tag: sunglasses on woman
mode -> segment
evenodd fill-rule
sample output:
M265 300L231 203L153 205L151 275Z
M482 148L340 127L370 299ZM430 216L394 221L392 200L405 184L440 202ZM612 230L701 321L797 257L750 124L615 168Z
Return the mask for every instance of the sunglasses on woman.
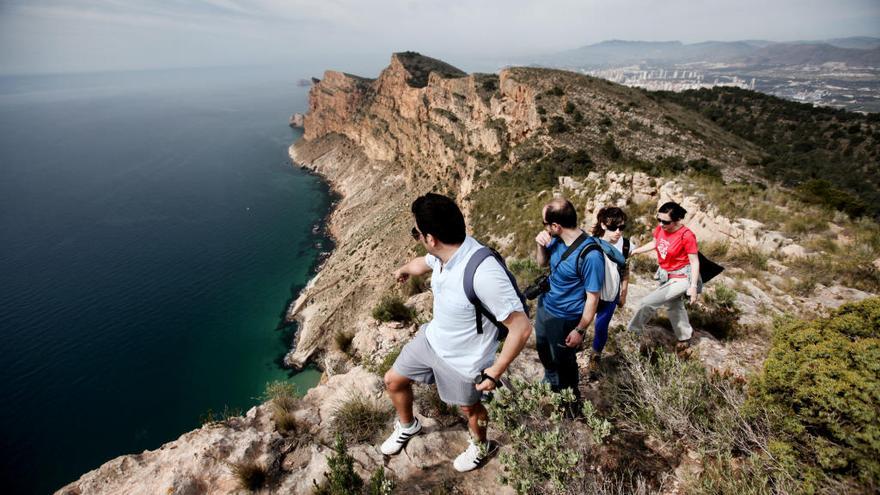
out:
M606 230L612 232L623 231L626 227L625 223L620 225L611 225L607 226Z
M674 220L663 220L659 218L657 218L657 220L660 224L664 225L668 225L674 222L672 221Z
M414 240L418 241L422 235L422 234L416 227L412 227L411 231L411 235Z

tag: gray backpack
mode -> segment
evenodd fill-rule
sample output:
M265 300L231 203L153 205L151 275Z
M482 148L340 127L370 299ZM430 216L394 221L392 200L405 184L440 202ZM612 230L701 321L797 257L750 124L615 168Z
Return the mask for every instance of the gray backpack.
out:
M496 319L494 315L483 306L476 293L473 286L475 273L480 264L486 259L493 256L499 263L506 273L513 288L521 302L527 316L529 316L529 312L526 299L520 291L516 280L513 274L508 269L504 259L497 251L488 247L482 247L472 254L465 268L463 280L464 290L468 299L475 309L475 315L478 335L483 333L483 324L482 317L484 316L490 320L498 329L497 340L504 340L508 333L507 327Z

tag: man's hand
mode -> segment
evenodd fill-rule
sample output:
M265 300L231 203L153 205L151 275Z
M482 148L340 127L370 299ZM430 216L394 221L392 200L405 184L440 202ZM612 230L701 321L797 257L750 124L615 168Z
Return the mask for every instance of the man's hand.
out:
M583 341L583 336L575 330L572 330L567 336L565 340L565 346L572 348L576 348L580 346Z
M396 281L400 283L403 283L407 281L410 275L405 271L405 267L401 267L395 271L393 275Z
M476 390L483 392L489 392L495 389L496 387L495 383L489 379L485 379L480 383L475 386ZM496 380L496 381L500 380L501 373L494 369L494 365L493 367L488 368L483 372L487 375L490 376Z
M535 242L540 246L546 248L552 239L552 237L546 230L542 230L535 238Z
M691 286L690 286L687 291L687 295L689 296L691 305L696 303L698 298L697 287Z
M621 291L619 295L619 301L618 308L622 308L625 306L627 298L627 291Z

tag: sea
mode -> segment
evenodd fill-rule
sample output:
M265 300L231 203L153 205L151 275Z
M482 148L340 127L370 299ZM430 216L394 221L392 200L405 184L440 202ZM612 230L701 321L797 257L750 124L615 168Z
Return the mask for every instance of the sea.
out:
M211 419L244 412L261 401L267 382L292 381L302 393L317 383L320 373L311 367L296 373L280 365L297 328L283 323L286 307L312 276L323 253L332 248L323 228L333 199L326 183L289 163L287 149L302 133L287 126L290 113L307 110L307 90L294 69L243 67L0 77L0 420L0 490L4 493L50 493L116 456L154 449Z

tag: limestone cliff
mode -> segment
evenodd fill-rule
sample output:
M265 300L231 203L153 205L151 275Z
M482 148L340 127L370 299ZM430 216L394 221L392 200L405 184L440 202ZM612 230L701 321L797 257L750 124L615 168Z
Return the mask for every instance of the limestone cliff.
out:
M61 489L59 493L239 493L233 466L254 462L266 468L270 493L309 493L324 478L336 409L356 395L387 408L377 364L412 337L416 324L380 324L369 315L382 294L400 291L389 273L416 254L409 205L416 196L432 190L454 195L464 208L470 230L525 266L539 225L540 208L553 194L564 193L578 205L586 228L597 206L612 204L624 207L631 216L628 233L643 241L653 224L657 204L674 198L690 210L687 220L708 250L728 267L706 294L707 308L695 309L695 356L706 368L743 379L758 368L766 352L769 321L780 313L807 313L866 297L880 286L880 232L875 223L851 219L801 203L784 188L755 179L749 165L762 157L757 145L726 132L706 117L646 92L563 71L523 68L504 69L498 74L468 74L437 60L409 52L393 55L389 66L374 80L328 70L311 88L304 138L290 147L291 161L324 176L341 196L328 222L337 247L287 313L300 322L295 344L285 360L293 368L315 360L324 370L326 377L295 406L296 432L281 434L270 403L253 408L244 418L233 418L190 432L156 450L114 459ZM371 440L349 444L357 472L365 477L382 465L399 483L400 493L509 493L511 489L497 481L502 472L498 460L464 477L452 472L450 460L467 442L463 424L433 414L417 400L416 411L425 421L426 434L414 439L402 454L384 460ZM599 477L608 493L647 493L689 493L687 483L704 468L700 446L671 442L616 424L613 436L583 468ZM581 384L582 393L604 414L614 397L608 391L621 367L616 342L609 346L608 381ZM613 326L625 323L640 298L653 288L649 269L634 267L629 304L614 315ZM509 374L535 382L541 370L532 341ZM735 337L717 332L718 301L725 298L720 286L728 287L721 317L732 317L740 332ZM430 318L431 294L424 292L405 299L422 320ZM654 324L647 332L671 348L670 332ZM337 348L336 333L353 335L350 349ZM636 472L629 486L614 476Z

